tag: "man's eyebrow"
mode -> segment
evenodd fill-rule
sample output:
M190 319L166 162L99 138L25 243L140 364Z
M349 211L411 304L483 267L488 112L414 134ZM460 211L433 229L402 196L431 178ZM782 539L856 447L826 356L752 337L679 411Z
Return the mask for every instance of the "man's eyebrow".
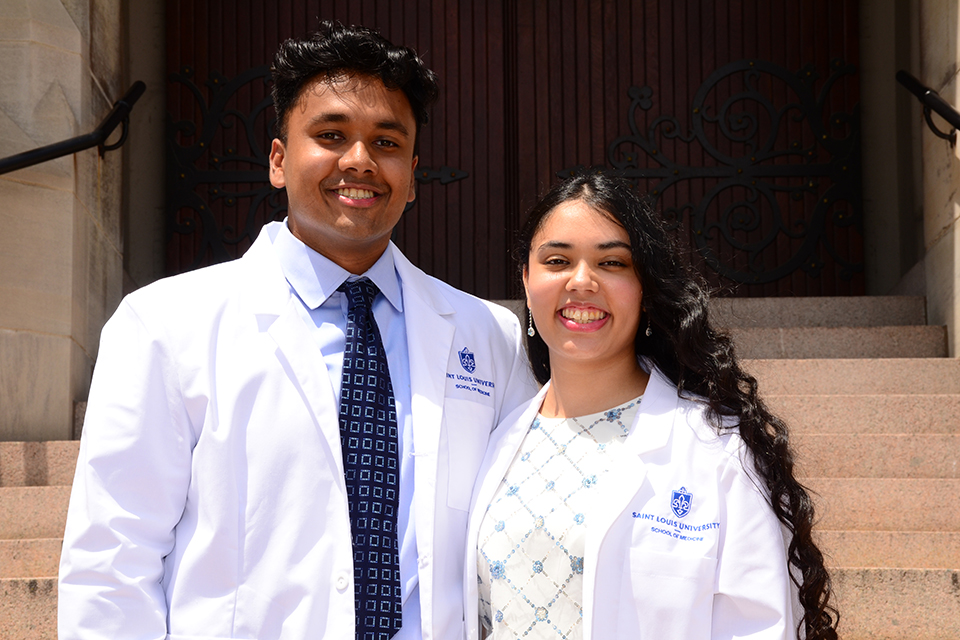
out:
M390 121L383 121L376 123L376 128L386 130L395 131L405 137L409 137L410 135L409 131L401 122L392 120Z
M338 112L331 112L329 113L320 113L313 117L310 122L311 125L348 123L350 119L348 115ZM382 130L395 131L405 137L410 137L410 133L406 126L399 121L393 120L386 120L375 123L375 129Z
M321 113L311 118L310 123L311 125L331 123L344 123L349 121L348 115L341 113L334 112L332 113Z

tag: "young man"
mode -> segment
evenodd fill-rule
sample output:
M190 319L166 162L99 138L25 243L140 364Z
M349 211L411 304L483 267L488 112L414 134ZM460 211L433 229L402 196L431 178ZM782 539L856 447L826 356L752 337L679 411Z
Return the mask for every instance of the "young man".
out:
M288 220L267 225L243 259L157 282L127 297L105 328L89 400L61 558L59 593L59 638L438 638L463 637L462 595L465 526L474 480L489 434L498 421L536 391L521 348L520 328L512 313L453 289L415 269L388 239L406 204L413 199L417 135L436 90L435 76L410 49L393 46L373 31L324 23L319 34L282 44L273 65L279 134L271 149L270 182L288 190Z

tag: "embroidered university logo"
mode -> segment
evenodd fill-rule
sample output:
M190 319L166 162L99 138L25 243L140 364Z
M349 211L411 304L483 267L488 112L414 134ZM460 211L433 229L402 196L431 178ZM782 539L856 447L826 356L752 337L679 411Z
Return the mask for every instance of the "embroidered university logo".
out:
M473 373L476 368L476 364L474 355L466 346L462 351L458 352L461 365L468 373Z
M693 497L691 493L687 492L683 486L678 490L672 491L671 508L673 512L678 518L682 518L689 513L691 506Z

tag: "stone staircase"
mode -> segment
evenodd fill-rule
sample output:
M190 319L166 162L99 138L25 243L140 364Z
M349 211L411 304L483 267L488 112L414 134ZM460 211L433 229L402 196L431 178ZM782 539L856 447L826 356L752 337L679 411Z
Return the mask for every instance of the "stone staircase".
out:
M923 298L904 297L718 301L717 316L731 331L766 400L791 428L804 484L817 494L819 540L832 570L841 618L840 637L846 640L954 640L960 637L960 401L960 360L947 358L945 327L926 326Z
M711 306L718 325L730 327L746 368L759 378L761 392L773 409L788 421L799 456L800 472L806 485L818 494L819 539L833 569L841 617L840 637L846 640L956 640L960 634L960 360L947 358L945 328L926 326L923 298L909 297L715 300ZM0 442L0 638L38 640L56 637L56 574L64 520L78 447L77 442Z

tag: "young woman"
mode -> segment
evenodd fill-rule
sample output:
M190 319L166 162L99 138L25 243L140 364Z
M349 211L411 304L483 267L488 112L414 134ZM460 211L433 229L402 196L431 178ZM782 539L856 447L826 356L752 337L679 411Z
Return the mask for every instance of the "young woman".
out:
M811 499L794 477L786 426L759 400L756 380L741 370L729 338L709 325L705 290L681 260L659 218L624 182L598 175L573 178L553 189L531 212L520 239L519 254L530 317L528 350L535 375L544 386L536 398L507 417L494 434L478 479L469 528L465 605L468 637L596 639L836 638L837 611L830 606L831 582L810 532L814 519Z

